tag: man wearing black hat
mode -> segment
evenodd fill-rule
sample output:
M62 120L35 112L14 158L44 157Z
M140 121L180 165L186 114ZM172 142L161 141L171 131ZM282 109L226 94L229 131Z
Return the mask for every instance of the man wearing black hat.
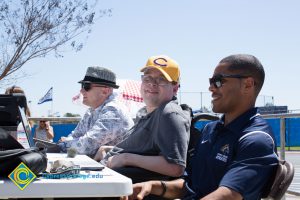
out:
M99 67L89 67L83 80L79 81L81 84L81 93L83 96L83 104L84 104L90 107L85 114L82 120L78 124L76 128L66 137L62 137L59 144L58 144L63 152L65 152L70 148L76 149L78 154L85 154L93 157L101 145L115 145L121 141L123 135L133 124L133 122L129 115L126 111L125 107L116 100L116 95L112 90L120 87L116 83L116 78L115 73L105 68Z

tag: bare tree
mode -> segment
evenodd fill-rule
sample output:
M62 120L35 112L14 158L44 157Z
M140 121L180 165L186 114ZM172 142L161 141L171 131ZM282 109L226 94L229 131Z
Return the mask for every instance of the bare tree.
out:
M50 52L54 52L56 56L62 56L58 49L69 44L71 48L77 51L81 49L83 45L82 40L77 37L84 32L88 35L91 31L91 27L95 19L96 15L110 15L112 9L95 11L97 3L97 1L87 0L0 0L0 80L6 79L22 67L27 62L32 59L45 56Z

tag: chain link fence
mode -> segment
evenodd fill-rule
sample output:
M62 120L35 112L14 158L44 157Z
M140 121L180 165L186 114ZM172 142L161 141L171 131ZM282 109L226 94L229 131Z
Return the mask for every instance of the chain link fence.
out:
M177 95L180 104L187 104L192 107L194 111L198 111L209 112L212 110L211 103L211 93L209 92L191 92L179 91L178 95ZM268 106L273 106L274 104L274 97L272 96L263 95L259 95L257 99L256 104L257 107Z

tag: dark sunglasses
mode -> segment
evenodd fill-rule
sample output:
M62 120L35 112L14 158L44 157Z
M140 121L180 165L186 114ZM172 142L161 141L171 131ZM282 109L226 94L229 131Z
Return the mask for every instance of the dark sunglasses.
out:
M230 75L222 74L218 74L216 75L211 78L209 78L209 81L210 85L214 84L214 87L218 88L222 87L222 86L224 83L224 79L227 78L237 78L241 79L242 78L247 78L251 76L249 76L236 74Z
M47 121L40 121L40 123L45 123Z
M92 87L102 87L106 88L108 86L100 85L92 85L92 83L90 82L82 82L81 84L81 88L88 92Z

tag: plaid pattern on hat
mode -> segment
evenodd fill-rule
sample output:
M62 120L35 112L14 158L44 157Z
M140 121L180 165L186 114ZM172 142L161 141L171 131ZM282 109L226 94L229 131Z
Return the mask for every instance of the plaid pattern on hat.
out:
M116 85L116 77L115 73L108 69L101 67L95 66L91 66L93 67L88 67L86 74L83 80L79 81L79 83L85 82L89 82L93 83L98 84L109 86L114 88L118 88L120 86Z

